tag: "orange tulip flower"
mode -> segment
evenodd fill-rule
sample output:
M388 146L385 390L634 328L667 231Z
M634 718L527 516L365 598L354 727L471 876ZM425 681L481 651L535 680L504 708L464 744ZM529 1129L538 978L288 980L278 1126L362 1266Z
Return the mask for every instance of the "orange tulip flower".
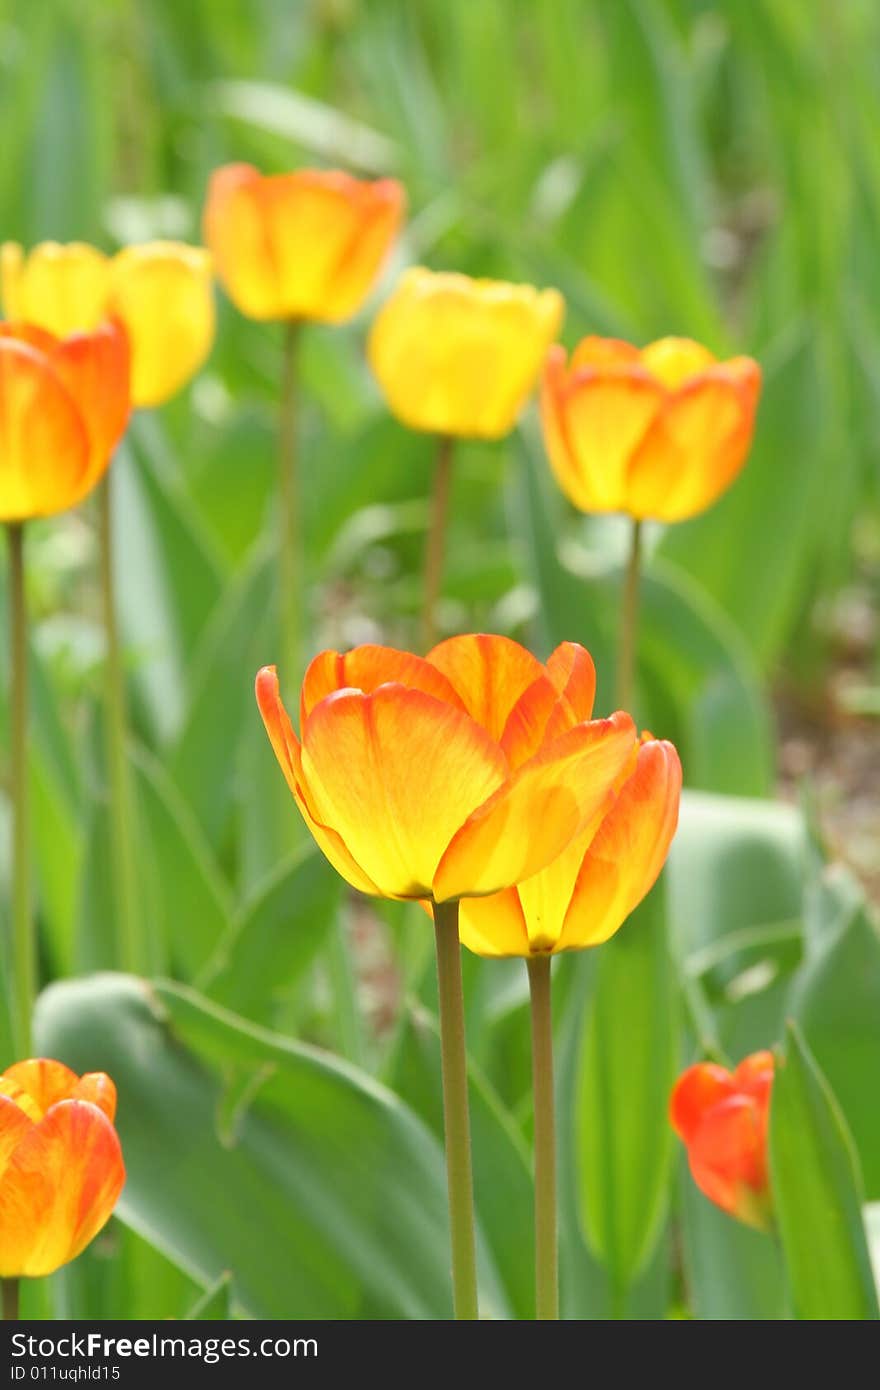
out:
M774 1073L773 1054L762 1050L744 1059L732 1073L714 1063L699 1063L687 1069L678 1080L671 1096L670 1115L672 1126L686 1145L691 1173L700 1190L727 1213L762 1231L772 1227L772 1199L768 1172L767 1139L770 1097Z
M12 1065L0 1078L0 1278L48 1275L77 1256L108 1221L126 1179L119 1139L113 1125L117 1095L112 1081L103 1073L88 1073L81 1078L56 1060L29 1060Z
M632 734L629 763L590 823L546 869L496 896L469 899L460 906L460 940L476 954L489 957L532 957L597 946L612 936L653 886L664 863L677 826L682 776L678 755L672 744L644 735L638 744Z
M204 216L204 238L213 254L218 276L234 304L245 315L256 320L310 320L335 323L349 319L360 307L372 287L401 222L405 204L404 190L395 180L361 181L343 172L308 169L267 177L248 164L233 164L216 169L210 181Z
M390 898L444 901L494 893L533 876L555 859L595 816L631 758L635 742L633 722L625 712L591 722L594 674L590 656L576 644L562 644L544 666L515 642L500 636L466 635L441 643L424 658L377 646L362 646L344 655L330 651L318 655L307 670L300 699L301 743L281 702L274 667L261 669L256 682L257 700L276 756L309 829L328 859L349 883L366 893Z
M47 332L28 324L0 323L0 522L16 522L53 514L75 505L96 485L108 467L112 451L124 431L130 411L128 340L122 327L110 321L94 331L59 340Z
M694 516L712 504L740 473L751 444L761 381L759 364L746 356L719 363L705 347L688 339L664 338L641 350L625 342L588 336L578 345L567 367L565 350L557 345L549 354L544 377L541 406L544 436L552 468L564 493L583 512L624 512L635 518L675 522Z

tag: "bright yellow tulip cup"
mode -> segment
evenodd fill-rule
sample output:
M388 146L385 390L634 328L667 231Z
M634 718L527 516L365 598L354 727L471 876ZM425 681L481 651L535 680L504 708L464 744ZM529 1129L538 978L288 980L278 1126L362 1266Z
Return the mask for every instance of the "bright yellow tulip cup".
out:
M441 587L452 470L453 443L459 439L500 440L511 432L536 383L548 349L561 325L565 305L559 292L416 267L407 270L374 321L368 341L368 360L392 412L407 428L435 435L438 441L431 508L426 547L421 640L426 650L436 637L436 609Z
M676 827L681 777L678 757L670 744L639 736L628 713L594 720L595 671L589 654L575 643L562 644L545 664L504 636L466 635L444 641L424 658L385 647L363 646L347 653L323 652L309 666L301 689L298 737L282 703L275 668L264 668L256 678L257 701L273 748L307 827L332 865L356 890L379 897L422 902L435 920L455 1316L474 1319L478 1311L460 940L481 956L523 956L531 984L536 1110L537 1315L552 1319L558 1312L550 959L553 954L598 944L614 933L657 878Z

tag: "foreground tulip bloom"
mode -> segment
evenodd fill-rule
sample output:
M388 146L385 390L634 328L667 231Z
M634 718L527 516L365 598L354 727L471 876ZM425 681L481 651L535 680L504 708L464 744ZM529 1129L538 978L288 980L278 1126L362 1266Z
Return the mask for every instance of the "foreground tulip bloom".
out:
M157 241L126 248L112 258L81 242L64 245L49 242L38 245L27 255L17 243L5 243L0 254L0 276L5 309L10 318L30 322L58 335L93 331L105 318L117 318L125 327L131 347L131 392L133 405L146 408L162 403L178 391L203 364L214 340L215 320L211 258L206 250L171 241Z
M689 518L708 508L734 480L745 462L751 444L761 381L759 364L746 356L719 363L707 349L688 339L664 338L641 350L618 340L587 337L577 347L568 366L564 349L557 346L549 354L544 376L541 405L544 434L550 461L561 488L578 509L587 512L623 512L635 518L674 522Z
M255 320L341 322L354 316L371 290L399 228L406 202L401 185L394 180L362 181L342 172L310 169L265 177L249 164L233 164L216 169L210 181L204 216L204 237L215 259L218 276L237 309Z
M104 475L114 448L125 429L129 413L129 355L125 331L116 323L107 323L95 331L61 339L29 324L0 323L0 522L19 522L60 512L77 504Z
M697 1186L715 1204L744 1223L761 1230L770 1230L773 1221L772 1200L768 1170L767 1139L770 1100L774 1071L773 1054L763 1050L744 1059L732 1073L713 1063L699 1063L687 1069L676 1083L669 1106L672 1126L686 1145L691 1173Z
M0 1277L7 1279L48 1275L76 1257L105 1225L111 1214L126 1179L119 1139L113 1125L116 1102L115 1086L104 1073L89 1073L80 1078L56 1060L29 1060L12 1066L0 1076Z
M498 439L509 433L534 387L549 345L559 331L564 308L562 297L555 289L539 291L531 286L473 279L458 273L437 273L418 267L407 271L373 323L368 346L369 361L393 412L408 427L447 436Z
M263 668L256 680L257 699L272 745L307 825L330 862L355 888L380 897L444 901L497 892L537 873L559 855L597 813L632 755L636 732L626 713L590 722L594 673L588 653L573 644L563 644L545 666L507 638L482 635L453 638L439 645L425 659L383 647L362 646L344 655L325 651L310 664L301 690L301 744L281 702L274 668Z

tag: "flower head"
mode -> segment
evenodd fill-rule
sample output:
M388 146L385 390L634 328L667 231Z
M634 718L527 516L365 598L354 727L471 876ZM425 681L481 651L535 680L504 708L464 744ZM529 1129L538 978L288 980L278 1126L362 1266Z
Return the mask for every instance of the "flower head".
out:
M761 381L760 366L747 356L719 363L705 347L688 339L665 338L640 349L619 340L587 337L578 345L567 365L564 348L554 346L547 359L541 401L543 428L550 461L559 484L576 507L586 512L624 512L636 518L674 522L693 516L710 506L733 481L745 462L751 444Z
M767 1138L770 1100L774 1071L773 1053L761 1051L746 1057L732 1073L714 1063L699 1063L687 1069L675 1084L670 1103L671 1124L686 1146L691 1172L697 1186L716 1205L746 1224L766 1231L772 1224L772 1199L768 1171Z
M41 1059L16 1063L0 1076L0 1278L48 1275L77 1256L104 1226L112 1212L126 1179L119 1138L113 1125L117 1095L112 1081L103 1073L88 1073L81 1078L57 1061Z
M305 676L300 699L300 742L281 702L275 668L263 668L256 678L257 700L275 753L306 823L330 862L356 888L382 897L445 900L495 893L535 874L557 857L594 817L632 756L636 738L631 718L622 712L601 720L590 721L595 676L588 652L574 644L562 644L544 666L515 642L499 636L467 635L444 641L424 659L385 647L363 646L343 655L328 650L314 659Z
M406 272L373 323L368 346L369 362L394 414L409 428L452 436L497 439L509 433L534 387L548 348L558 332L564 309L563 297L554 289L539 291L531 286L476 279L457 273L437 273L417 267Z
M394 180L362 181L342 172L307 169L265 177L249 164L231 164L217 169L211 177L204 215L204 237L214 256L218 276L239 311L256 320L311 320L337 323L354 316L371 289L399 228L406 202L402 186Z
M0 522L16 522L56 513L76 505L104 475L114 448L125 429L129 414L129 354L126 333L116 322L109 322L92 332L60 339L30 324L0 323Z

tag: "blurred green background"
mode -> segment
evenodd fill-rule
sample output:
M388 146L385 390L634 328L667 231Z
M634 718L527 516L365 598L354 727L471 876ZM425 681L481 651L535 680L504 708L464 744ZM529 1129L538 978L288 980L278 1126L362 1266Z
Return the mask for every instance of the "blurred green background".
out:
M85 239L104 247L161 236L197 240L207 178L216 164L246 158L269 173L315 162L400 177L409 192L410 222L376 297L354 324L305 333L300 421L312 649L373 639L415 645L432 449L389 417L363 359L368 319L400 268L411 261L558 287L566 297L565 343L592 331L642 342L671 333L697 337L721 356L750 352L766 371L754 451L741 477L711 513L674 528L649 527L638 688L639 721L679 744L689 792L667 882L609 948L557 969L564 1141L564 1294L568 1315L776 1317L790 1306L775 1247L711 1210L674 1165L664 1100L675 1069L707 1046L733 1056L780 1039L785 1015L796 1015L844 1110L869 1198L880 1199L880 1124L868 1098L880 1065L880 941L860 897L880 881L877 448L880 429L880 107L876 93L880 10L864 2L645 0L151 0L59 0L31 7L0 0L0 237L23 241ZM447 1298L430 939L417 912L352 902L303 839L252 703L253 672L278 654L271 599L279 329L245 322L222 297L217 345L201 377L165 409L137 417L117 461L121 595L142 833L141 876L163 986L150 1007L130 984L88 981L47 995L41 1017L46 1047L117 1075L131 1180L115 1227L32 1307L81 1315L178 1316L228 1268L210 1306L273 1316L443 1316ZM113 964L99 729L101 660L92 517L87 509L28 534L35 701L31 766L45 981ZM532 410L510 441L458 450L441 628L509 631L543 655L561 638L584 641L600 667L599 713L609 709L624 523L578 517L554 490ZM529 1316L529 1086L524 971L468 963L469 1040L475 1064L477 1180L489 1306L500 1315ZM253 1028L325 1045L393 1087L406 1108L359 1076ZM615 1082L613 1115L599 1102L609 1067ZM356 1184L341 1156L362 1141ZM582 1135L601 1131L601 1163Z

